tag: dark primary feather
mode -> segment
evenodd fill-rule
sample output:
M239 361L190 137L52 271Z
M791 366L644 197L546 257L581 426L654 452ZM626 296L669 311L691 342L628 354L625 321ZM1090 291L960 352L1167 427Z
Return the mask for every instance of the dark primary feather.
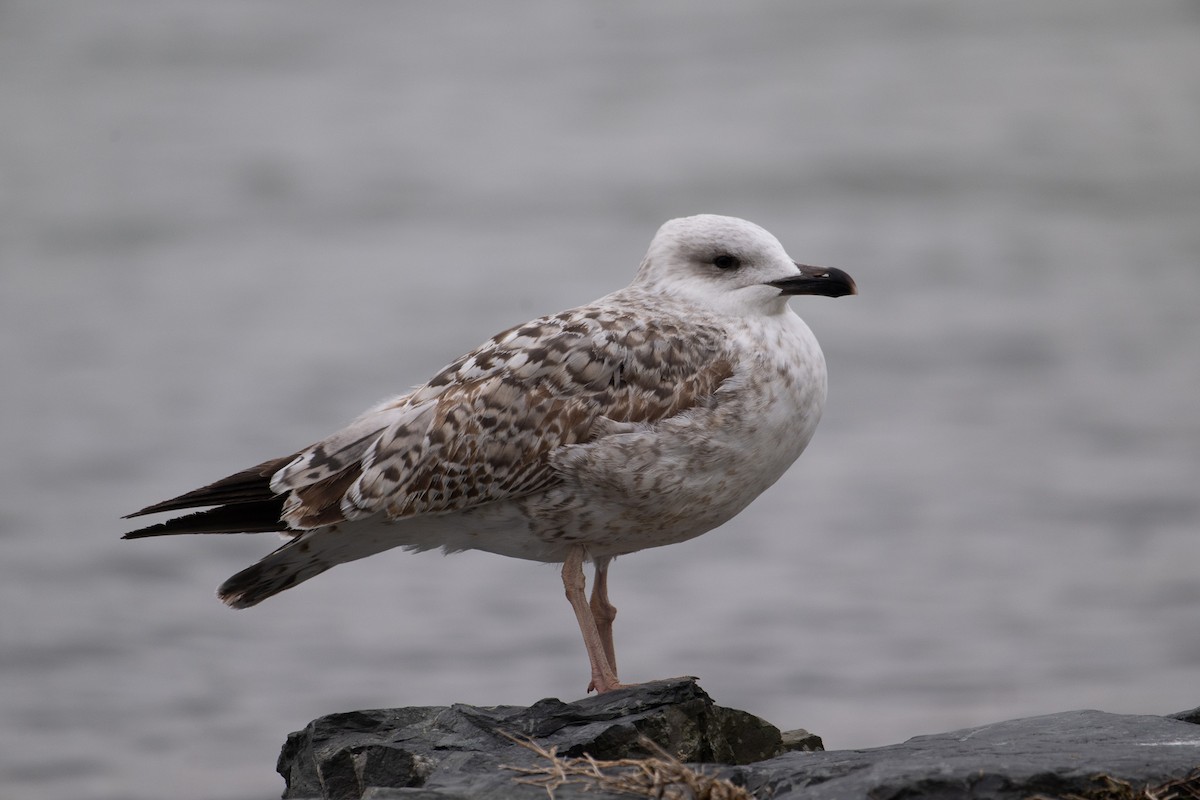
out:
M269 482L271 475L292 461L295 456L290 455L270 460L174 498L149 506L124 517L126 519L149 514L198 507L259 502L275 499L276 495L270 490Z
M288 530L286 525L280 520L284 497L278 496L269 500L233 503L175 518L161 523L124 534L123 539L133 539L157 536L196 533L240 533L283 532Z
M126 533L123 538L130 539L190 533L232 533L283 532L289 530L280 518L285 497L273 493L268 485L271 475L295 457L287 456L270 460L227 477L201 488L147 507L126 517L130 518L153 513L209 506L217 507L179 517L151 526Z

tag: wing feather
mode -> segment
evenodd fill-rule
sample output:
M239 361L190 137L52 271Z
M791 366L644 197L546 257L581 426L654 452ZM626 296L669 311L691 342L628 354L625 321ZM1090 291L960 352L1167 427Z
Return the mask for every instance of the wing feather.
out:
M295 457L291 455L272 459L180 496L147 507L126 516L127 519L148 514L206 506L260 502L272 500L276 495L268 485L270 476Z
M358 464L380 434L420 412L410 401L411 395L404 395L385 402L366 412L337 432L298 453L290 462L274 473L270 485L274 492L283 493L329 479Z
M454 363L428 385L439 390L428 415L429 425L418 437L412 427L380 435L364 458L362 474L351 484L340 507L347 520L383 513L391 519L458 510L501 499L517 497L548 488L560 479L549 455L559 447L591 440L621 423L652 423L713 400L718 387L732 375L732 361L717 330L689 325L689 336L682 336L682 325L668 321L632 326L628 320L596 311L593 315L548 317L501 334L476 352Z
M720 386L732 376L734 359L719 328L660 314L649 321L612 305L580 308L513 327L448 366L425 385L370 410L339 431L294 455L272 460L175 499L144 508L139 514L215 504L218 509L135 533L144 535L225 529L244 523L246 530L301 531L378 514L395 519L424 514L458 511L502 499L519 497L551 487L561 479L551 456L560 448L635 428L642 429L691 409L715 404ZM281 507L281 524L273 524L266 512ZM244 504L248 515L239 516L235 507Z
M280 520L281 497L270 500L233 503L171 519L161 523L124 534L123 539L133 539L167 535L207 533L223 534L232 533L286 532L286 527Z

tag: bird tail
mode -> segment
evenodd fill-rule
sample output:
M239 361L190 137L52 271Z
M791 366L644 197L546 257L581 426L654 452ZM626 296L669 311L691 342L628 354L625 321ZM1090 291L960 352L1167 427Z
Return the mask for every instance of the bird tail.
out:
M255 564L237 573L224 582L218 589L218 597L232 608L247 608L313 577L334 566L339 561L328 557L315 539L320 530L306 532L272 552Z
M253 565L237 573L218 588L218 597L233 608L247 608L326 571L335 565L364 558L398 546L427 550L409 531L404 521L393 523L354 523L322 527L298 533L294 538Z

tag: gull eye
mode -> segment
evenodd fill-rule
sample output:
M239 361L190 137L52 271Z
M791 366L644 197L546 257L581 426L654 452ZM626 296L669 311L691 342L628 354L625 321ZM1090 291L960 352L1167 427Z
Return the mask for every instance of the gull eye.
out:
M727 254L723 254L716 256L713 260L713 265L722 270L731 270L736 269L741 266L740 260L735 256Z

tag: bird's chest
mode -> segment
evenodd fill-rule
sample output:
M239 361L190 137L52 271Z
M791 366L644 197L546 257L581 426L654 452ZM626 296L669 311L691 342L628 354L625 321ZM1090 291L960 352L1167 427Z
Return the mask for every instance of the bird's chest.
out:
M700 534L730 519L781 476L804 449L817 426L826 392L825 364L819 348L804 323L794 316L784 324L746 329L735 343L739 355L734 373L719 389L712 404L684 412L641 431L616 435L574 449L561 460L565 482L530 505L535 529L544 536L587 542L593 553L619 553L681 541Z
M743 345L744 357L726 396L715 411L714 430L726 443L727 451L736 455L730 465L746 475L745 486L756 494L777 480L804 450L816 429L826 396L827 380L825 362L817 342L803 322L793 316L785 325L762 326L747 333L750 341Z

